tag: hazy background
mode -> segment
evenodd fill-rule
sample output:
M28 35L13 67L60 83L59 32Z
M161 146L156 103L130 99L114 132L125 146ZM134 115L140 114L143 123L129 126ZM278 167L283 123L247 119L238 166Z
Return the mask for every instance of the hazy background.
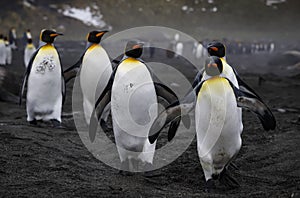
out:
M66 34L64 40L84 40L87 32L94 29L110 29L112 33L132 27L152 25L164 26L174 28L184 32L200 40L205 39L219 39L226 38L232 40L246 40L250 41L259 40L280 40L290 42L295 40L299 41L300 25L300 1L294 0L245 0L241 1L233 0L137 0L95 0L91 1L79 0L67 0L63 1L55 0L18 0L14 1L0 1L0 32L7 34L10 27L16 27L18 37L21 37L26 28L30 28L36 39L41 29L46 28L53 28Z

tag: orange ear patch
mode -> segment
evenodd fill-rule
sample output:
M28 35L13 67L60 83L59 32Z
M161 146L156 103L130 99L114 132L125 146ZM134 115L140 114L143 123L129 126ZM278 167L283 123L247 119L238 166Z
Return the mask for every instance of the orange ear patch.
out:
M133 46L132 49L136 49L141 48L141 45L137 44Z
M217 64L215 63L211 63L213 64L208 64L208 68L209 67L213 66L211 67L217 67Z

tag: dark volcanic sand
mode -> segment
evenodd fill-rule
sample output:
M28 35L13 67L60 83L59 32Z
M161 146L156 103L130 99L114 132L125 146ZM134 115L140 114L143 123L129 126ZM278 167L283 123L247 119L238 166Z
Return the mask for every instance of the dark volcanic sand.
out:
M112 197L260 197L300 197L300 96L299 92L300 84L299 76L293 77L281 77L272 74L262 75L265 80L262 85L258 86L258 77L255 70L244 70L237 68L243 75L243 79L257 91L273 111L278 123L275 131L264 132L256 116L244 110L244 118L243 145L239 154L234 162L239 170L232 170L232 174L239 182L241 186L236 189L230 190L220 185L213 193L203 193L204 181L197 153L195 139L190 146L176 161L161 169L159 175L148 179L141 174L136 174L132 176L123 176L118 174L118 170L112 168L94 158L81 141L75 127L71 115L71 97L72 83L68 85L67 101L64 107L63 125L66 129L54 129L46 124L42 124L38 127L29 126L26 120L25 106L20 107L16 104L0 102L0 197L7 197ZM9 74L16 76L5 81L4 85L7 90L17 93L23 71L21 51L16 51L14 55L13 65L7 66ZM70 52L66 50L62 52L62 61L65 66L72 64L80 56L80 52L83 46L76 43L77 51ZM249 63L254 58L242 57L242 61ZM287 110L283 113L277 112L278 107ZM263 66L266 70L268 61L264 60ZM237 57L232 56L232 60L236 62ZM271 56L259 56L266 59ZM72 49L69 45L65 48ZM273 67L268 69L273 71Z

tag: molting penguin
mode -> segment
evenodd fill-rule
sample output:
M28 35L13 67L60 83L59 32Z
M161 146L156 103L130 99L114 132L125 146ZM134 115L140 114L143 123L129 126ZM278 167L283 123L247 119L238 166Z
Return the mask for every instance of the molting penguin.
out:
M75 77L80 67L80 85L82 90L83 96L83 107L84 111L85 119L88 124L90 123L90 118L95 105L95 99L101 94L105 87L112 73L112 66L108 55L105 50L100 44L101 39L107 31L93 31L88 34L87 39L90 44L78 62L64 72L66 78L66 82ZM106 119L109 113L109 108L107 108L105 117Z
M154 118L156 117L158 109L158 97L162 97L170 104L178 99L176 95L166 86L158 82L154 82L155 76L144 62L140 59L143 49L142 44L135 41L129 41L126 47L124 56L119 65L117 65L112 74L108 84L96 103L96 107L91 118L89 135L92 142L94 141L96 135L97 123L102 113L105 106L111 101L111 107L115 140L121 163L121 170L134 172L151 170L154 156L156 142L150 145L148 138L148 133ZM172 126L178 127L180 120L172 122Z
M32 124L36 124L36 120L42 120L46 121L51 120L54 126L60 126L61 120L61 116L62 106L65 95L65 84L59 55L56 49L52 44L57 36L63 34L50 30L42 30L40 36L40 40L46 43L46 44L40 47L32 56L28 64L27 70L26 70L20 95L20 103L21 105L22 98L26 84L27 84L27 98L26 102L27 116L27 121Z
M36 51L36 47L33 44L32 39L28 39L27 42L24 52L24 64L27 69L27 67L31 57L34 53Z
M238 186L237 181L228 174L227 168L238 153L241 147L241 135L243 128L242 120L240 118L240 107L248 109L256 114L259 118L265 130L275 129L276 124L275 119L269 108L255 95L237 88L223 73L224 69L222 61L218 57L212 56L206 60L205 67L205 73L209 76L206 80L202 80L185 98L172 104L156 118L151 127L149 138L150 143L156 141L163 127L173 120L186 114L195 108L195 117L197 141L197 148L200 161L204 174L206 182L206 189L209 190L214 187L214 180L218 179L222 183L227 186L233 187ZM175 133L167 135L172 139L175 135Z

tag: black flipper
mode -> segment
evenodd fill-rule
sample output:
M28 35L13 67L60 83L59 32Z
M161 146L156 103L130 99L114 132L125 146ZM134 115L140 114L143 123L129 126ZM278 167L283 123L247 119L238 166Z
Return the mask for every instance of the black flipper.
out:
M106 106L111 100L111 90L108 90L104 95L101 100L98 100L96 104L96 106L92 113L89 128L89 133L90 141L93 142L94 142L96 134L98 123L99 120Z
M169 88L163 84L155 82L154 84L157 96L159 96L165 99L168 103L168 104L172 104L173 102L178 101L178 99L175 93ZM168 133L170 135L169 140L170 140L174 137L179 126L180 125L181 117L180 117L175 120L171 122ZM188 125L190 123L188 122L186 123L184 123L184 125ZM189 122L189 118L187 115L187 119ZM174 135L171 135L172 134Z
M161 83L154 82L154 84L157 96L159 96L165 99L169 104L169 105L177 101L178 101L178 97L176 95L170 88L165 85ZM183 118L182 121L185 127L188 128L190 127L190 119L188 115L186 115L181 118ZM179 126L180 122L181 119L179 119L179 122L175 122L170 124L173 125L172 128L176 126L175 124L178 123L177 127ZM171 127L170 128L171 130ZM177 128L176 129L177 131Z
M99 120L106 106L111 100L111 91L114 79L118 66L118 64L114 69L108 82L106 86L101 94L97 100L95 104L95 107L92 113L89 128L89 136L92 143L95 139L98 123Z
M58 54L59 58L59 59L61 67L61 82L62 98L62 105L64 104L66 96L66 83L64 74L63 69L61 58Z
M19 93L19 104L20 106L22 104L22 100L24 93L28 78L31 71L32 66L33 62L41 47L37 49L31 57L31 58L29 62L26 70L24 74L22 85Z
M85 51L82 56L80 58L75 64L64 71L63 73L65 77L65 83L68 83L71 79L75 78L78 72L80 67L81 67L84 55L85 55Z
M237 81L239 85L239 89L245 92L249 92L248 93L253 95L257 97L255 98L257 98L262 102L263 102L259 95L248 85L242 80L234 68L232 68L234 72L237 79Z
M174 130L173 128L178 121L182 116L186 115L194 108L196 100L196 94L198 93L202 86L203 82L201 82L195 87L193 91L186 95L182 101L177 101L172 104L159 114L151 126L148 138L151 144L155 142L163 128L168 124L171 122L174 122L174 126L169 127L173 130L169 130L168 135L168 141L171 141L172 139L176 134L177 130Z
M237 88L227 79L229 82L234 91L235 96L237 101L237 105L240 107L248 109L252 112L256 114L260 120L263 126L263 127L266 131L273 130L275 129L276 125L276 121L274 116L271 111L268 107L255 93L256 92L250 93L252 92L242 90Z
M199 71L196 76L193 82L192 87L194 88L200 83L203 76L203 74L202 76L203 71Z

